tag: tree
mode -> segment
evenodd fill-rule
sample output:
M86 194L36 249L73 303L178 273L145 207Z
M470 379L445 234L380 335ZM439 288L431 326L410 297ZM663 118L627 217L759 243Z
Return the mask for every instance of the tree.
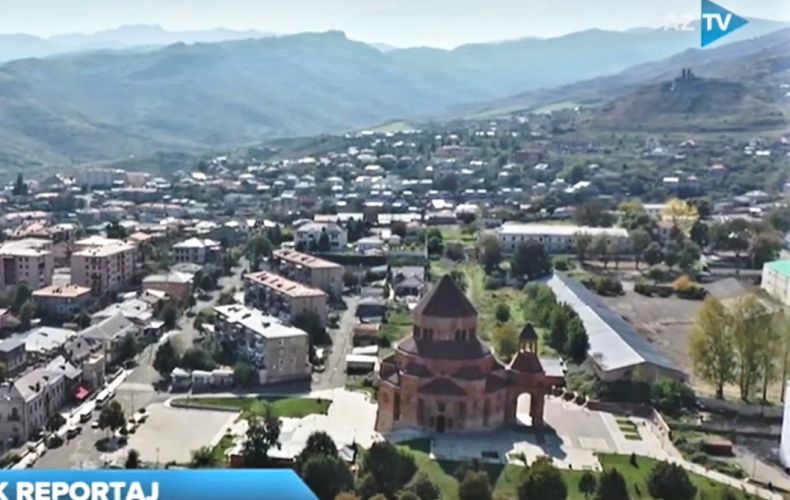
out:
M305 446L295 460L295 468L298 472L302 470L302 465L306 463L310 458L321 455L331 457L338 457L338 451L335 442L325 431L314 431L308 438Z
M234 364L233 376L234 384L240 387L251 387L255 385L257 381L256 378L256 372L250 364L241 361Z
M663 259L665 264L671 269L678 261L680 256L681 247L676 241L672 240L665 245L663 252Z
M566 484L559 470L551 464L550 458L540 457L526 470L522 477L521 483L518 489L518 496L519 500L564 500L568 493Z
M446 247L444 253L445 257L456 262L465 260L465 253L463 245L460 243L449 243Z
M214 369L216 365L210 353L206 350L200 347L191 347L185 351L180 362L182 367L188 370L204 370L208 371Z
M190 467L195 468L213 468L217 466L215 455L211 447L207 446L204 446L192 451L191 456Z
M23 175L20 173L18 173L14 186L12 190L12 195L17 196L23 196L28 194L28 188L24 181Z
M705 248L709 244L709 240L708 227L703 221L697 220L692 226L690 232L690 239L694 242L701 248Z
M124 360L130 359L137 355L139 351L139 347L135 338L133 334L127 334L122 340L119 349L119 359Z
M498 269L502 259L502 251L501 246L497 238L491 235L487 235L480 240L479 247L479 259L486 272L490 273Z
M581 226L606 227L610 226L615 222L615 218L609 211L606 206L598 202L589 202L583 204L577 208L574 214L574 219L577 224Z
M765 262L776 260L782 248L782 240L781 235L774 231L762 231L752 238L749 248L749 253L753 269L757 269L761 268Z
M655 382L650 387L650 401L652 405L660 411L672 415L679 413L681 410L695 407L696 399L693 390L682 382L673 379L663 378Z
M505 303L499 303L496 307L495 312L495 316L496 320L500 323L507 323L510 319L510 310L509 306Z
M437 485L431 481L430 477L425 472L418 472L413 478L407 488L414 493L419 500L439 500L441 497L441 492Z
M273 248L271 241L263 233L258 233L249 238L244 249L244 253L251 265L252 269L259 269L260 261L264 258L270 256Z
M162 316L165 328L168 330L175 328L178 317L178 312L175 307L171 304L167 304L162 311Z
M607 242L606 253L608 258L614 261L616 270L619 267L620 253L620 246L617 240L612 239Z
M765 331L769 328L770 319L765 308L754 295L750 295L740 300L735 306L731 320L735 350L738 362L738 369L737 376L741 399L747 401L760 375L764 349L773 349L774 346L766 345L763 340Z
M580 262L584 262L589 255L592 243L592 238L589 234L581 232L577 232L575 235L575 249L577 257Z
M566 304L562 303L552 310L549 322L549 335L548 344L554 349L560 352L563 351L568 340L568 326L571 319L575 316L575 312Z
M597 485L597 481L594 475L588 471L585 471L581 477L579 481L578 486L579 492L583 494L585 498L589 498L595 491Z
M167 377L178 364L178 355L170 342L166 341L158 348L154 359L153 366L160 375Z
M520 277L526 276L529 280L533 280L551 272L552 266L551 261L543 245L536 242L526 242L519 245L514 255L511 260L511 271L515 276Z
M273 447L280 448L279 438L281 429L281 422L277 416L271 404L264 404L261 416L249 415L247 418L249 426L246 435L246 439L242 448L242 461L245 468L263 468L269 465L268 451Z
M653 266L659 264L663 259L663 254L660 245L656 242L651 242L647 247L643 253L643 259L648 265Z
M651 238L648 232L643 229L640 228L632 230L629 234L629 238L631 246L631 249L635 257L635 265L637 269L639 268L640 260L643 254L650 244L651 242Z
M697 493L697 489L692 483L686 471L679 465L666 462L659 462L653 468L648 478L647 484L649 493L653 498L665 500L690 500L694 499Z
M329 236L325 230L322 230L318 240L317 247L318 252L327 252L331 250L331 244Z
M308 459L303 465L301 471L301 475L306 484L319 499L334 499L339 493L349 490L354 486L353 477L348 467L338 456L316 455Z
M622 474L615 468L604 470L599 479L595 496L595 500L629 500L629 496L626 483Z
M498 355L502 360L509 360L516 352L518 348L518 333L512 324L499 324L494 327L492 334L492 339Z
M313 311L303 311L296 316L293 321L293 326L305 331L308 335L312 345L319 344L323 341L325 334L325 329L317 313Z
M125 462L125 469L136 469L140 468L140 456L138 451L134 449L130 449L127 454Z
M589 348L589 338L583 323L579 317L575 315L568 324L567 341L563 351L570 360L576 364L580 364L586 359Z
M452 269L448 274L448 275L461 291L466 291L467 283L465 274L461 271L457 269Z
M716 387L716 395L717 399L723 399L724 395L723 391L726 384L735 381L737 363L729 314L719 300L714 297L710 296L705 299L697 315L692 331L690 341L690 352L696 373L704 380Z
M66 424L66 419L59 413L54 413L48 420L46 424L47 430L51 432L55 432L61 428L62 426Z
M391 498L413 477L417 469L413 456L397 449L394 445L386 441L380 441L373 444L365 454L363 460L363 470L371 474L376 486L377 491Z
M35 304L31 301L26 301L22 306L19 311L20 327L25 330L30 329L32 320L35 314Z
M32 296L32 292L29 286L26 281L21 281L17 286L15 290L13 295L12 308L15 312L19 312L24 305L30 300Z
M121 225L118 221L114 221L109 223L105 226L105 230L107 238L116 239L124 239L128 237L128 232L125 227Z
M608 243L607 239L605 235L600 235L593 238L591 245L591 253L597 258L603 262L605 268L607 268L609 259L608 247Z
M683 200L675 198L668 201L664 211L664 215L671 219L674 225L680 229L684 234L688 234L693 225L699 218L699 212L697 207Z
M113 431L117 430L125 425L125 418L122 407L117 401L113 400L107 405L102 408L98 420L99 427L105 429L109 428Z
M444 244L442 239L438 237L433 236L428 239L427 248L429 255L441 255L444 250Z
M696 243L689 241L685 241L682 246L678 258L679 267L685 272L691 271L699 260L701 255L700 248Z
M84 309L82 310L76 318L76 322L78 326L81 330L89 327L91 323L91 318Z
M492 493L489 481L488 474L484 471L474 471L470 470L466 474L458 487L458 496L459 500L492 500Z

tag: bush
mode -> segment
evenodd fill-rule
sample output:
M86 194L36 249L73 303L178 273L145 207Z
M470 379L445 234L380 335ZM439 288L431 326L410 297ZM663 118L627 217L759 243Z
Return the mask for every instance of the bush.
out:
M696 407L696 398L692 389L683 383L676 380L666 379L662 379L652 384L650 388L650 403L659 410L670 415L679 413L684 410Z
M658 266L654 266L649 269L647 274L649 278L657 282L661 281L665 281L667 277L667 272L662 267Z
M569 257L565 256L560 256L553 259L553 264L555 269L561 271L569 271L575 267L572 261Z
M505 286L505 279L502 277L495 277L487 277L485 281L485 286L486 290L494 290L499 289Z
M637 281L634 286L634 291L639 294L646 296L651 297L653 293L653 287L652 287L643 281Z

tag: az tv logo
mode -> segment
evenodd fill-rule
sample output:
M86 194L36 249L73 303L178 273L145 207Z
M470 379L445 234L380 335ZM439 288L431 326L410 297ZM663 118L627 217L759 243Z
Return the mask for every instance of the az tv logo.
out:
M729 34L747 24L747 20L709 0L702 0L701 9L701 21L700 25L701 35L701 46L704 47Z

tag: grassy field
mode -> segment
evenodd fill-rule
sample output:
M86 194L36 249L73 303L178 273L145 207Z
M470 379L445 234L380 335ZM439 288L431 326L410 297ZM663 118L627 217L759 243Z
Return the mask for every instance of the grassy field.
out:
M389 311L388 314L387 323L382 325L379 335L388 339L390 343L394 343L409 334L412 328L412 320L411 315L407 309L405 307Z
M410 452L414 457L419 470L425 472L439 488L444 500L454 500L458 498L458 481L453 474L462 463L455 461L436 461L429 458L427 440L419 439L402 443L398 446ZM646 480L657 461L644 457L638 457L636 468L629 463L629 456L608 454L598 456L604 468L617 468L625 477L631 499L652 498L647 491ZM503 500L516 498L524 467L513 465L485 464L486 469L494 489L494 498ZM739 492L695 474L690 474L690 478L698 489L697 499L711 499L720 498L723 489L730 489L737 499L746 498ZM584 495L578 491L578 484L583 472L578 470L560 470L568 488L568 500L585 500Z
M331 401L308 398L268 398L246 397L194 397L190 398L182 397L172 401L176 406L187 407L213 407L255 412L258 406L265 402L272 404L278 416L283 417L300 418L312 414L326 414Z
M477 232L464 232L460 226L440 226L439 229L442 235L442 238L445 244L450 243L461 243L465 245L474 245L477 241Z

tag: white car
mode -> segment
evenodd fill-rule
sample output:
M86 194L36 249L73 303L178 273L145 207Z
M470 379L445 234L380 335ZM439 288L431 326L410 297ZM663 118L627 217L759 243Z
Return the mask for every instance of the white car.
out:
M98 429L100 427L99 424L98 420L93 420L95 421L91 422L91 428L94 429Z

